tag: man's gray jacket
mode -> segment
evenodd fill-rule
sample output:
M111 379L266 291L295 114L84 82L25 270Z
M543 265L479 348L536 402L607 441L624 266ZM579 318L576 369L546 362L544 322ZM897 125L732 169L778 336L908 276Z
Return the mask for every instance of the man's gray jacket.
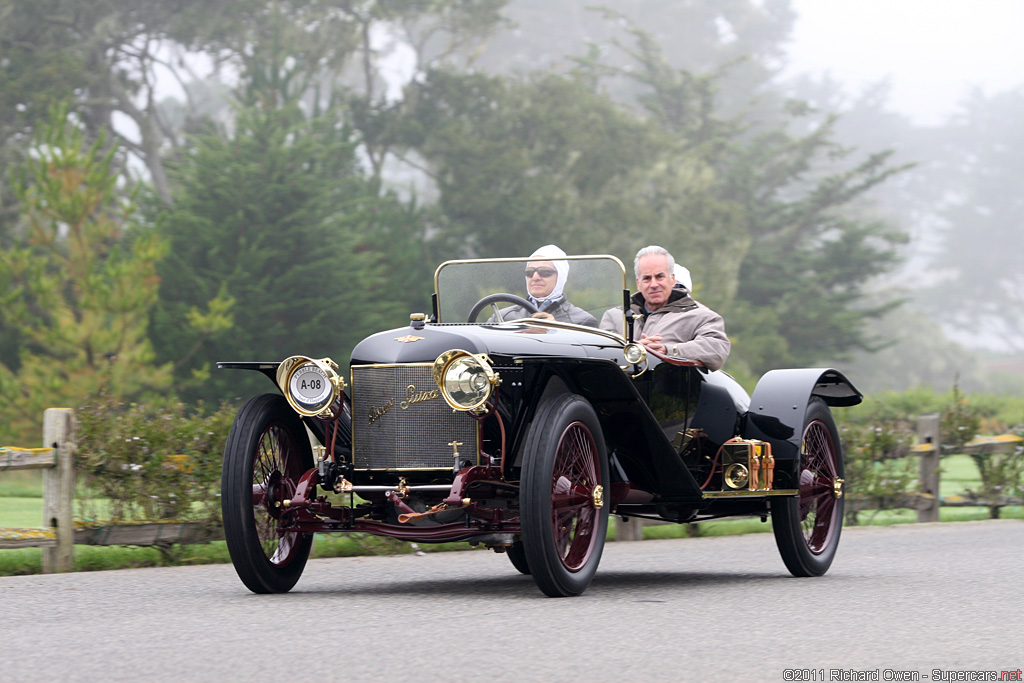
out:
M640 340L642 334L647 336L660 335L668 356L698 360L711 370L719 370L729 355L731 344L725 332L724 321L720 315L692 298L688 290L676 287L671 291L668 303L655 311L647 314L643 297L639 292L630 297L631 307L636 315L643 315L634 324L634 338ZM602 317L601 328L623 334L621 309L613 309Z

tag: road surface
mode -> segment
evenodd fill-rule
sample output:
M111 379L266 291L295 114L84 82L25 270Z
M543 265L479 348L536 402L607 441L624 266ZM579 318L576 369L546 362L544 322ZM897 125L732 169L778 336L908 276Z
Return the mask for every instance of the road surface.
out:
M311 561L293 593L261 597L247 592L229 565L166 568L0 578L0 681L125 681L129 680L250 681L746 681L829 680L973 680L959 672L1019 670L1024 664L1024 521L995 521L845 529L834 566L824 578L796 579L786 573L770 534L608 544L596 579L582 598L547 599L503 557L487 550Z

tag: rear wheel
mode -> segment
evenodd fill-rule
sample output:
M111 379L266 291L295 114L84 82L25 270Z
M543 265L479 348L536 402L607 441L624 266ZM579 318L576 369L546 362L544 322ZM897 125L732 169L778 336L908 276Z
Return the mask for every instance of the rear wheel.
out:
M821 576L828 570L833 560L838 545L842 527L844 507L844 468L839 439L834 420L827 406L819 399L812 399L805 416L799 467L799 493L797 497L773 500L771 514L776 542L785 565L794 576Z
M552 597L574 596L583 593L595 574L603 550L608 522L608 506L604 504L604 496L609 484L608 460L599 421L591 405L579 395L564 394L544 400L538 410L526 441L520 492L520 511L522 527L522 545L529 570L541 591Z
M235 570L244 584L254 593L275 593L288 591L295 585L305 566L312 544L312 534L278 531L284 501L291 498L302 475L312 467L312 455L308 437L299 417L280 395L266 394L252 398L241 408L232 425L226 445L222 476L222 511L226 542Z

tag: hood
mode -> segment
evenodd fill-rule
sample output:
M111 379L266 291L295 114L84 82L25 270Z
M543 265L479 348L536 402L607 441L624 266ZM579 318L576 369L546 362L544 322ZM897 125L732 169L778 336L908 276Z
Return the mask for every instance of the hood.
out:
M429 324L419 328L409 326L378 333L364 339L352 351L351 364L412 363L431 362L443 352L457 348L473 353L486 353L493 356L557 356L569 358L609 357L609 351L615 351L615 357L621 354L622 343L596 329L591 332L581 328L543 321L533 324L520 322L494 325L454 324Z

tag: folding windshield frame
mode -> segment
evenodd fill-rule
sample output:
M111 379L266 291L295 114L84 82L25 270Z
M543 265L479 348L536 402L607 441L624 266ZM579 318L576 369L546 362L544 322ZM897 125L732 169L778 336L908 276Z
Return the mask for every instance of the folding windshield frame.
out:
M434 274L434 311L437 322L466 322L472 305L485 296L500 292L526 298L524 269L526 263L553 259L518 257L509 258L449 260L439 265ZM614 308L619 311L618 323L625 339L625 305L629 295L627 285L626 270L621 260L611 254L573 255L553 260L570 262L565 291L567 298L572 304L588 311L599 321L607 310Z

